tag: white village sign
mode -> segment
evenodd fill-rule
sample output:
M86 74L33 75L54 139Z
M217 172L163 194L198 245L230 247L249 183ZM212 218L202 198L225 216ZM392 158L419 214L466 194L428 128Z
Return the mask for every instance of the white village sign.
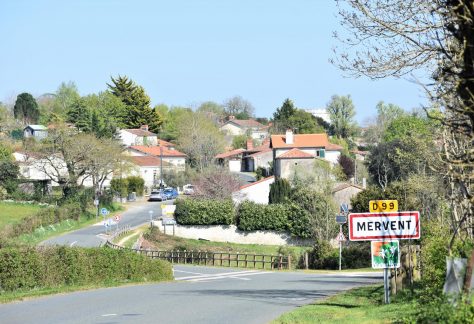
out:
M405 211L403 212L375 213L353 213L349 214L349 239L352 241L359 241L385 239L420 239L420 217L418 211Z

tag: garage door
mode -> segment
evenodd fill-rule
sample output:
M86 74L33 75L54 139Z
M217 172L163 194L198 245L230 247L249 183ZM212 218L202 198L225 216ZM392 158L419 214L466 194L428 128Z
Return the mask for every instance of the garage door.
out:
M229 170L232 172L240 172L241 170L241 161L239 160L230 160L229 163Z

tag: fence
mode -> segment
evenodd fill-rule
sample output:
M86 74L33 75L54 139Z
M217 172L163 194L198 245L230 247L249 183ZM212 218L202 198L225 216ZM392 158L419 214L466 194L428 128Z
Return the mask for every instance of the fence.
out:
M291 256L277 255L263 255L220 252L190 251L158 251L139 249L130 249L136 252L147 256L153 259L159 259L166 260L172 263L191 264L227 267L238 267L262 269L277 269L279 270L291 268ZM106 246L116 249L126 249L107 240Z

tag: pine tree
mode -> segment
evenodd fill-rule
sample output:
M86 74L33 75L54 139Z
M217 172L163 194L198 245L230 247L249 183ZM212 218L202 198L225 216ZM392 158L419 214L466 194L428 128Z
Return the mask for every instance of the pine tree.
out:
M270 185L269 202L271 204L283 203L286 202L291 192L291 189L290 184L286 179L280 178L276 179L274 183Z
M67 121L72 123L80 130L84 132L91 132L93 128L91 124L91 114L90 110L86 105L84 99L77 99L71 106L67 113Z
M20 120L25 124L37 124L39 117L39 109L38 105L36 101L32 95L28 93L23 93L18 95L14 107L14 117L19 120Z

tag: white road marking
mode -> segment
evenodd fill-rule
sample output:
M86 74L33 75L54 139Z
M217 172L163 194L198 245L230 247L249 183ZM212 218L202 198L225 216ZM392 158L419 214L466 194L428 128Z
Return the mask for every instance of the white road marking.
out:
M206 277L223 276L229 276L247 273L253 273L258 271L256 270L253 270L249 271L231 272L222 273L206 274L200 274L195 276L191 276L176 278L176 280L184 280L200 278Z
M173 269L173 272L185 273L192 274L201 275L205 275L202 273L192 272L179 270Z
M241 278L239 277L254 275L267 274L270 272L253 272L255 273L241 274L233 276L219 276L203 278L190 279L186 281L195 282L208 281L213 280L226 279L228 278L233 279L252 280L248 278Z
M70 247L74 247L72 246L78 242L76 241L75 241L71 243L70 246Z
M104 317L113 316L117 316L117 314L104 314L100 316Z

